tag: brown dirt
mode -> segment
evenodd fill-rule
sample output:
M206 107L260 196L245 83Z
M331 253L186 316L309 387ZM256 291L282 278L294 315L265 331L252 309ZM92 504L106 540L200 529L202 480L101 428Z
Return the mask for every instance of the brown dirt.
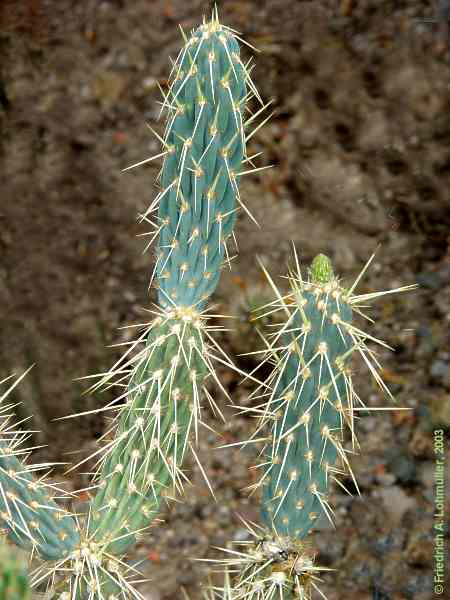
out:
M433 427L449 426L450 222L450 71L445 24L422 24L415 19L434 16L428 3L380 0L250 0L221 3L221 21L241 31L245 39L260 49L252 76L264 98L274 98L276 116L253 137L250 154L264 149L263 164L274 163L277 168L243 180L242 194L262 229L242 217L236 226L240 250L231 273L225 271L216 298L223 312L234 314L246 292L263 283L255 258L258 254L275 277L284 273L293 240L305 264L318 252L328 252L344 279L352 279L379 243L382 249L360 290L382 289L419 281L420 291L378 303L374 332L395 348L395 354L383 353L386 378L401 403L414 409L408 418L387 414L362 419L360 433L363 454L354 461L363 496L350 499L336 490L337 531L325 527L315 535L321 562L339 571L325 575L323 588L329 600L357 597L361 600L426 600L432 598ZM159 150L144 121L160 131L157 82L164 83L169 71L168 55L175 56L181 44L178 23L187 31L196 26L211 4L200 0L134 1L4 0L0 7L0 179L0 376L36 363L18 397L43 433L39 440L49 444L45 455L60 461L73 449L88 450L104 426L98 417L56 422L52 419L101 405L108 397L81 397L85 385L72 380L107 368L119 353L104 346L127 338L117 327L142 319L141 306L147 306L155 294L146 292L153 256L144 253L135 216L155 197L154 179L159 167L151 164L122 175L121 169ZM248 483L253 454L232 449L210 453L217 440L207 435L199 450L215 487L218 503L214 505L194 465L194 484L183 503L175 505L166 514L167 523L142 542L136 554L151 557L144 570L154 581L144 589L150 598L178 599L183 584L196 599L203 567L188 558L216 555L211 548L243 533L236 512L257 520L257 504L240 490ZM208 422L232 440L245 439L254 423L226 409L226 427L209 416ZM237 403L246 401L251 385L238 387L236 376L219 367L219 373ZM246 343L228 333L221 340L233 355L246 351ZM360 394L375 404L379 400L371 383L361 376ZM249 360L237 359L244 369Z

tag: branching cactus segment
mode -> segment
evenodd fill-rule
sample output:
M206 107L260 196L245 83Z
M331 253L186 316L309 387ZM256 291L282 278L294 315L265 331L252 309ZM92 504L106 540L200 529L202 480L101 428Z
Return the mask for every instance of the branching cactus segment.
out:
M230 260L225 244L232 232L238 208L244 206L239 194L238 180L243 173L240 166L247 160L245 127L260 111L244 123L244 110L250 96L259 96L241 59L238 38L233 31L220 23L215 9L211 19L192 33L174 64L163 106L168 112L165 135L162 139L164 160L161 172L161 190L142 218L156 227L151 237L157 240L157 259L154 273L159 291L157 316L124 356L95 388L117 384L127 389L117 400L125 401L125 406L113 407L117 414L113 426L104 438L104 445L99 451L94 485L98 488L90 509L88 539L112 554L122 554L155 519L163 495L180 493L187 478L181 467L187 449L191 449L190 432L199 433L201 392L206 375L211 374L219 385L210 360L214 358L231 365L228 358L209 334L207 300L216 287L224 257ZM204 389L212 408L218 410L214 401Z
M379 364L369 342L388 348L386 343L363 331L353 323L355 312L360 314L369 301L389 292L357 295L353 292L367 266L350 289L344 288L333 272L330 260L323 255L318 255L311 265L307 282L303 280L299 267L289 277L291 293L283 299L279 294L279 308L286 312L286 321L275 335L267 355L276 362L270 381L272 390L262 418L261 427L270 423L271 437L266 447L267 459L263 475L257 486L262 485L262 519L266 526L281 536L304 539L314 526L316 520L322 513L332 522L332 509L328 501L329 485L332 480L343 486L338 477L349 473L358 489L348 458L349 450L344 447L345 426L350 432L353 453L358 447L355 431L355 416L359 410L368 410L354 388L351 361L354 354L358 353L383 393L393 398L379 374ZM416 286L405 286L388 293L404 291Z
M20 428L21 423L14 423L14 403L6 403L8 395L26 374L22 374L0 397L0 518L8 538L18 546L26 550L30 550L45 560L56 560L68 556L79 542L78 526L74 518L54 501L55 496L63 497L65 493L47 481L46 476L53 465L47 463L28 466L27 461L33 448L23 447L31 434ZM5 383L4 379L0 384Z
M323 597L318 587L320 571L327 570L316 565L310 543L306 538L319 516L324 515L332 522L333 512L328 500L329 488L332 480L346 490L338 477L350 474L358 488L347 455L358 450L355 428L356 414L370 410L401 410L396 407L368 408L354 389L351 359L357 353L384 395L393 398L380 375L381 368L371 344L389 348L386 343L359 328L355 323L360 316L371 322L365 311L372 300L385 295L415 289L415 284L387 291L359 294L354 291L375 256L372 256L350 288L345 288L334 274L330 260L324 255L316 256L309 270L307 280L303 279L298 260L295 254L295 269L289 273L290 292L283 296L267 273L268 278L276 294L276 300L262 309L261 318L278 310L284 315L283 323L266 343L262 363L271 362L274 366L271 376L253 393L258 405L244 411L259 417L259 423L255 433L243 444L265 442L265 458L257 467L262 471L261 478L249 488L255 491L262 488L261 525L246 524L253 540L233 543L245 547L238 550L224 549L233 556L221 562L239 573L236 579L224 587L224 598L269 600L308 600L315 589ZM348 427L352 449L346 448L345 432Z

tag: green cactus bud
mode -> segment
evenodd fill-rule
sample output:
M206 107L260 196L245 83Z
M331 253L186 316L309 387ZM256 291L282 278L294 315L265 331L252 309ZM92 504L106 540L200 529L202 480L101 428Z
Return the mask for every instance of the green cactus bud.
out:
M325 284L333 280L334 276L333 268L331 261L327 256L323 254L318 254L313 260L310 269L310 276L313 283Z

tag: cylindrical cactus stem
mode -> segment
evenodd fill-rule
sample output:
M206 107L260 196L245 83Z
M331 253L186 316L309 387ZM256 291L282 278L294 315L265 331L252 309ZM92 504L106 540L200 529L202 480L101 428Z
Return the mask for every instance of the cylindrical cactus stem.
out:
M164 141L166 152L161 177L162 190L158 196L160 229L156 267L160 307L168 307L172 305L201 307L217 286L226 249L226 241L232 232L236 217L236 211L241 203L238 186L241 164L245 157L245 137L243 120L249 75L241 60L239 44L233 32L218 21L217 14L195 30L187 41L173 68L173 73L165 103L168 108L168 118Z
M217 285L226 248L226 240L231 234L238 206L242 206L238 185L241 165L246 155L243 114L250 86L252 94L257 95L246 68L241 61L239 44L233 31L221 24L215 9L211 19L193 32L175 62L164 103L169 113L163 142L165 153L161 174L162 190L144 215L145 219L158 209L156 274L160 314L141 338L144 348L132 359L119 362L117 372L123 386L123 364L127 365L129 372L125 407L121 408L112 436L108 441L96 479L99 488L91 506L88 537L117 555L134 543L138 532L150 525L158 511L162 493L167 487L177 493L186 478L181 467L192 429L197 431L200 418L200 389L207 374L213 372L206 340L206 320L205 302ZM104 381L111 380L112 372Z
M18 546L26 550L31 550L41 558L48 561L65 559L79 543L79 535L76 521L68 512L54 501L55 492L62 497L65 493L47 481L46 475L53 465L48 463L40 465L27 465L32 448L24 448L24 442L30 437L27 432L17 428L19 424L13 425L13 404L5 404L7 396L22 378L24 374L0 396L0 524L4 529L8 538ZM35 475L41 472L40 476Z
M25 563L19 556L18 552L13 548L0 541L0 600L30 600L31 596L30 588Z
M112 441L107 443L101 467L96 478L99 489L92 503L89 530L89 538L104 547L109 553L120 554L136 541L136 537L142 529L147 528L158 513L162 495L166 490L172 494L182 490L185 476L180 467L189 444L189 433L198 427L200 406L199 399L201 386L208 370L208 363L202 338L202 321L194 312L181 314L172 310L164 321L161 316L153 322L143 343L144 347L136 357L127 389L127 403L121 410Z
M276 365L271 378L273 388L264 419L271 422L271 440L267 447L267 463L263 476L262 518L265 525L279 535L302 539L309 533L318 517L323 513L332 523L332 509L328 502L330 480L338 481L338 476L349 472L354 479L344 444L344 429L349 426L353 451L357 445L354 424L355 411L363 409L364 405L354 389L351 361L354 352L359 353L381 390L391 396L379 373L379 364L367 344L368 340L388 348L386 343L359 329L353 322L355 312L360 313L367 302L388 292L359 295L352 294L367 266L350 289L344 288L333 272L330 259L320 254L313 261L307 282L302 279L300 269L290 276L291 293L281 307L287 314L287 320L276 335L269 352L275 359ZM405 286L389 293L410 290L416 286Z
M263 472L259 481L249 488L262 488L261 527L252 523L247 526L254 542L235 542L239 552L231 551L233 558L220 561L238 571L237 579L225 590L225 597L271 600L291 599L306 600L318 586L318 572L323 569L315 565L313 552L306 538L321 513L332 521L332 509L328 501L329 487L332 479L343 487L337 478L348 473L354 478L348 459L344 429L349 428L353 452L357 447L354 424L356 411L368 409L355 391L351 366L352 355L358 353L382 392L392 397L379 372L381 368L370 346L370 342L389 348L386 343L360 329L354 322L361 315L369 319L365 312L371 301L384 295L415 289L415 284L391 290L357 295L353 292L374 257L373 255L350 288L345 288L334 274L331 262L325 255L319 255L313 261L306 282L302 277L297 257L295 270L289 273L290 293L283 295L267 275L278 299L268 305L272 312L278 306L285 320L267 344L267 350L262 362L272 361L274 369L268 380L254 392L259 405L253 410L260 420L256 434L244 444L260 439L261 432L269 430L266 438L265 457L259 467Z
M271 445L262 503L263 520L268 527L273 527L281 535L304 539L322 511L329 517L331 512L327 499L329 482L338 455L346 462L346 456L343 446L343 427L352 409L351 388L347 363L355 349L355 340L351 330L352 310L344 291L340 290L329 260L320 255L312 265L310 282L298 286L294 291L290 322L280 338L284 353L277 375L277 382L271 402L271 410L275 416L272 429L273 441Z

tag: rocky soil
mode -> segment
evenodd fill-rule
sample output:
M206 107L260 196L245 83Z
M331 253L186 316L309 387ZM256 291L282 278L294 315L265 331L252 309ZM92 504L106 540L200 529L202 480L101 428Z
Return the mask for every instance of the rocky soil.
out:
M322 589L329 600L430 600L433 596L434 429L450 429L450 71L446 22L420 22L436 15L436 8L421 0L238 0L219 3L221 19L259 49L252 76L264 99L273 99L274 117L252 137L249 153L264 152L259 164L275 164L275 168L242 179L242 195L261 228L242 215L237 224L239 251L231 272L225 272L215 299L221 312L237 316L234 333L221 333L220 341L244 371L255 366L250 358L236 357L254 344L245 306L248 294L264 298L270 293L255 259L258 255L275 278L285 272L293 241L306 265L318 251L330 254L341 277L350 282L376 248L377 256L360 287L361 292L419 282L419 291L377 301L372 334L386 340L396 352L380 351L384 378L406 412L371 413L358 423L361 454L352 460L362 495L349 497L337 488L331 497L336 510L336 531L321 522L314 537L319 562L338 571L326 573ZM0 14L0 377L36 364L16 398L24 402L21 416L34 415L37 442L50 445L37 456L72 461L74 448L87 456L105 426L98 415L68 422L53 419L100 406L111 398L82 396L86 383L73 380L109 368L121 350L105 346L130 339L125 324L142 321L143 310L155 297L146 290L154 256L142 252L146 242L135 216L147 207L156 193L154 182L159 166L154 163L122 174L120 169L158 152L159 144L144 123L161 132L158 83L163 86L181 43L178 23L187 31L197 26L211 3L198 0L20 0L2 0ZM183 502L171 505L163 516L167 522L142 540L136 552L150 581L141 588L151 600L180 598L181 585L197 600L206 565L190 559L218 557L215 547L246 535L238 516L258 521L257 501L242 489L250 483L256 451L231 448L210 452L213 447L247 438L254 420L236 415L216 389L212 391L225 408L225 425L209 413L206 422L220 433L202 435L199 452L218 498L214 503L196 465L192 464L193 483ZM219 365L219 376L237 404L247 404L253 386ZM359 393L371 407L384 401L363 369L358 374ZM80 475L66 483L77 488L84 479Z

